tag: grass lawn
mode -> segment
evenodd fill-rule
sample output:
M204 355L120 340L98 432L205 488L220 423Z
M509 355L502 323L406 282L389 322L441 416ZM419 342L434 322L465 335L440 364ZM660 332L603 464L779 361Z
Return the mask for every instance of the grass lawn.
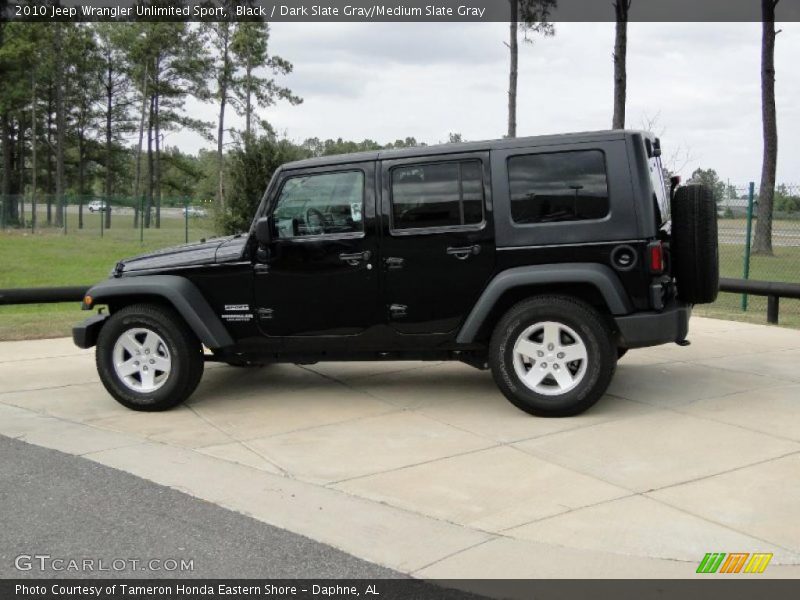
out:
M800 282L800 247L787 247L774 247L774 256L770 257L752 255L751 260L749 278L768 281ZM721 244L719 248L720 262L720 273L722 277L739 278L743 277L743 246Z
M758 324L767 324L766 313L766 298L749 296L748 303L748 308L746 312L741 310L741 295L721 293L714 304L697 306L693 311L693 315L753 323ZM786 299L780 300L779 326L791 328L800 329L800 300Z
M113 226L100 237L99 214L85 215L84 230L77 230L77 214L68 211L68 235L47 229L35 234L17 231L0 232L0 288L50 286L89 285L106 278L117 260L147 251L183 243L185 222L178 210L163 217L161 229L144 230L144 243L139 243L139 232L132 227L133 215L124 213L112 214ZM64 304L15 306L0 307L0 340L43 338L66 336L74 323L86 317L77 303ZM752 256L750 279L800 282L800 247L775 247L775 257ZM741 295L721 294L717 302L712 305L698 307L695 314L761 323L766 323L766 299L750 296L748 312L741 311ZM738 278L742 276L743 246L723 244L719 247L721 276ZM781 300L781 325L800 328L800 300ZM189 240L195 240L212 235L209 220L189 218ZM45 222L42 213L39 221Z
M91 215L87 214L84 230L72 229L65 235L58 230L46 229L34 234L15 230L0 233L0 288L90 285L108 277L110 271L119 259L184 242L184 221L182 217L162 218L162 227L158 230L152 229L144 231L144 243L139 243L139 231L132 228L132 215L113 215L112 228L99 235L99 214ZM0 306L0 340L32 339L68 336L73 324L85 318L88 314L81 311L78 303L36 305ZM190 241L213 235L210 229L202 229L197 219L190 219ZM70 226L73 216L77 220L77 215L70 215ZM90 227L90 217L96 227Z
M773 257L751 256L750 279L769 281L779 281L800 283L800 247L785 247L775 246ZM748 296L748 311L742 311L741 304L742 295L721 293L714 304L697 306L694 313L703 316L766 324L766 297ZM719 248L720 258L720 273L722 277L733 278L741 278L743 274L743 264L744 246L721 244ZM800 300L781 299L780 304L779 325L787 327L800 328Z

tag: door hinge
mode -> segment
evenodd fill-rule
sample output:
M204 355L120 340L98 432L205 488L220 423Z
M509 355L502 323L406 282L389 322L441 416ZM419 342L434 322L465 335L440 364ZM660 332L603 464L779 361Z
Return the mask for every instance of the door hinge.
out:
M389 307L389 315L390 319L399 319L407 317L407 306L400 304L391 304Z

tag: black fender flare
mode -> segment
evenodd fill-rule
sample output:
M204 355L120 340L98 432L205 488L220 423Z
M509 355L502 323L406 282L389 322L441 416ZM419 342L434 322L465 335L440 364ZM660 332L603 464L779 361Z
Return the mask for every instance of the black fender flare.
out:
M174 275L144 275L110 279L90 288L86 293L92 300L92 305L108 303L109 300L129 296L154 296L166 300L183 318L204 345L211 349L218 349L232 346L234 342L221 320L213 310L197 287L186 278Z
M572 283L584 283L594 286L603 297L612 315L623 315L632 312L630 300L618 276L609 266L593 263L568 263L566 264L552 264L517 267L505 270L496 275L488 284L468 315L457 336L457 343L469 343L474 341L481 327L489 315L492 309L505 292L514 288L535 284Z

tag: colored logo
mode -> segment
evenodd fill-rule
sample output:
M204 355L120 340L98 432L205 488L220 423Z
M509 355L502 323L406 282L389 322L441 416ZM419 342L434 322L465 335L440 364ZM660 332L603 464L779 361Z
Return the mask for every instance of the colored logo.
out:
M695 572L705 574L716 573L727 574L750 573L763 573L773 557L773 553L706 553Z

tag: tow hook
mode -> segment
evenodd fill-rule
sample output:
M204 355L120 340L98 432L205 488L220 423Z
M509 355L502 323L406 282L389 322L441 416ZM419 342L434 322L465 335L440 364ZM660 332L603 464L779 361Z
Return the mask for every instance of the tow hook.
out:
M691 345L691 343L689 340L685 339L683 340L678 341L674 342L679 346L684 347Z

